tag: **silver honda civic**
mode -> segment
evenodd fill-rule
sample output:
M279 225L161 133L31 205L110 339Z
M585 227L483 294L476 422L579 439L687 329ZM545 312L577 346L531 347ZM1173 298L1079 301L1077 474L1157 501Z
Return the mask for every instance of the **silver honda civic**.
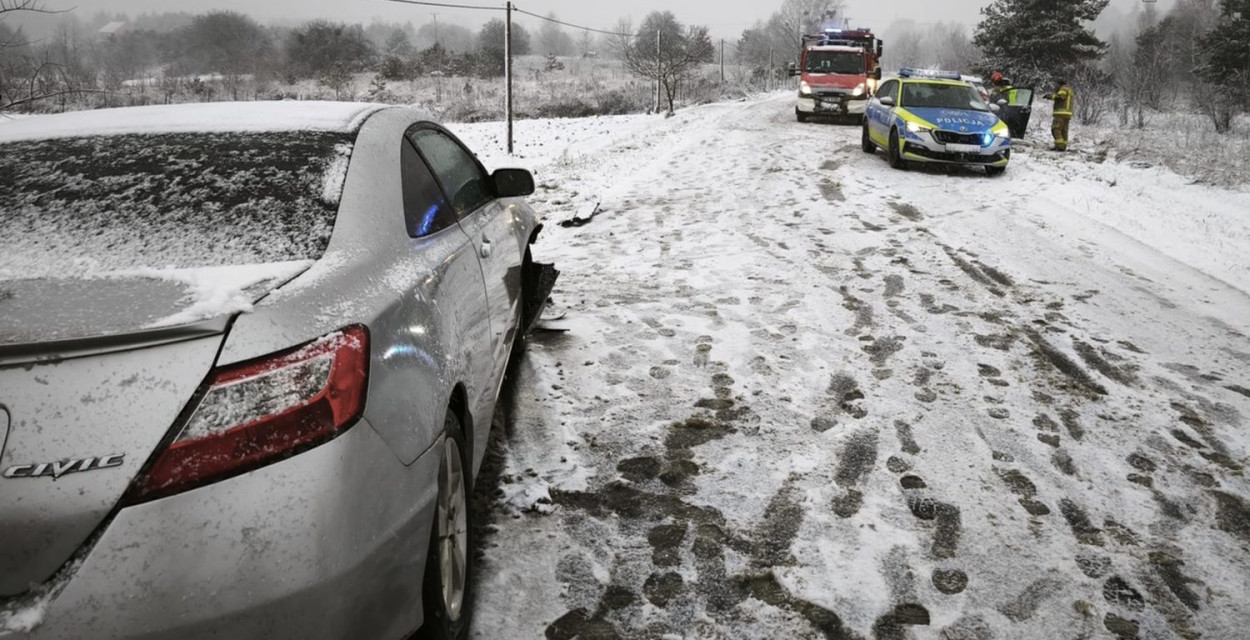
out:
M557 272L529 257L540 224L522 197L533 192L533 177L523 169L488 172L462 142L417 110L372 105L292 102L143 107L35 117L0 123L0 638L389 638L464 638L471 612L473 557L468 500L510 357L540 312Z

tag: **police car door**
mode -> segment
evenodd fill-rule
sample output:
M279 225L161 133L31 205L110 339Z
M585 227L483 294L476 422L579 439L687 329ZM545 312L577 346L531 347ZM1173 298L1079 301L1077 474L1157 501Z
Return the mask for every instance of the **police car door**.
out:
M1000 107L1000 119L1008 125L1012 138L1024 139L1031 117L1032 105L1034 97L1034 88L1023 88L1017 87L1013 93L1012 100L1007 106Z
M870 103L866 113L867 123L873 139L877 141L888 140L890 127L894 120L894 109L897 104L900 83L896 80L889 80L882 84ZM881 100L888 97L893 104L887 105Z

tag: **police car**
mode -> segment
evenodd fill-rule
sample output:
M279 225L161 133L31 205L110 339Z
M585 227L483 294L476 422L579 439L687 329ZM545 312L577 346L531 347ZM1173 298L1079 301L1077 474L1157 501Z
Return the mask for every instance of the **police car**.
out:
M1011 140L1008 128L994 113L998 110L984 101L977 90L963 80L958 72L902 69L896 77L883 82L867 106L863 125L862 146L865 153L874 153L878 147L886 150L892 167L905 170L910 163L935 163L983 166L989 175L1001 174L1010 162Z

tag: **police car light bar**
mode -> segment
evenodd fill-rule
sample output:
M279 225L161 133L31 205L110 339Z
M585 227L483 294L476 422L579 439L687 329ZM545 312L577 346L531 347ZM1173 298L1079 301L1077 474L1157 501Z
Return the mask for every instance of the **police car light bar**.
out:
M962 74L956 71L903 68L899 70L899 76L905 78L931 78L955 80L957 81L962 79Z

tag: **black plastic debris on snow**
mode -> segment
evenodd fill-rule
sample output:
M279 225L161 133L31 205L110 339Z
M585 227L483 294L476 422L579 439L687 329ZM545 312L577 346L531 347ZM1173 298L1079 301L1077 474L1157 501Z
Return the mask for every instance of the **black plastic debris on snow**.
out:
M600 202L596 202L590 212L584 215L576 214L571 218L560 222L560 226L566 228L583 226L591 222L598 215L603 212Z

